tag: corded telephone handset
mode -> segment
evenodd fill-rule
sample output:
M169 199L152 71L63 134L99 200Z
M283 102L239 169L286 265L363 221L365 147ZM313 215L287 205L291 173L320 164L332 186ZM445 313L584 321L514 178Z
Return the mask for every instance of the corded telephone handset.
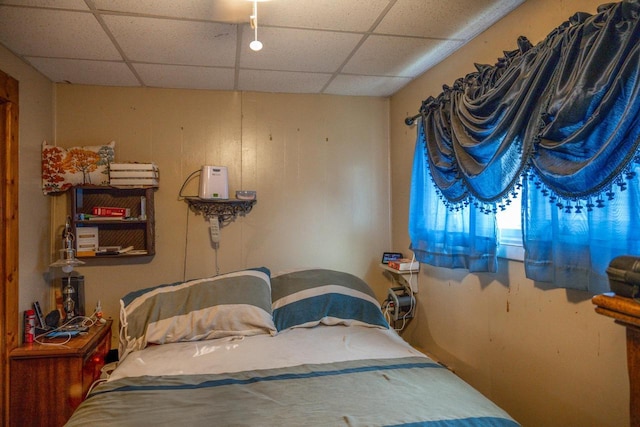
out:
M219 246L220 238L220 227L219 220L218 216L212 216L208 218L209 223L209 227L211 240L215 247Z

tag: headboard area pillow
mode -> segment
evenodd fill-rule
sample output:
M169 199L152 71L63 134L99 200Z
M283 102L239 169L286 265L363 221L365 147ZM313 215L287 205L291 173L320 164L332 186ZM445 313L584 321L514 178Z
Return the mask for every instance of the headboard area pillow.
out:
M322 269L310 269L286 273L272 277L271 281L272 291L272 306L275 325L279 332L290 328L313 327L320 324L329 325L362 325L387 329L389 326L383 315L373 292L366 282L359 278L348 273Z
M96 185L109 185L108 165L115 159L115 141L102 145L64 148L49 144L45 141L42 145L42 182L44 194L62 192L75 185L89 184Z
M245 336L277 333L272 318L271 306L270 273L267 268L257 268L201 279L164 285L132 292L121 299L119 356L122 359L131 352L145 348L149 344L160 344L183 341L193 341L233 336Z

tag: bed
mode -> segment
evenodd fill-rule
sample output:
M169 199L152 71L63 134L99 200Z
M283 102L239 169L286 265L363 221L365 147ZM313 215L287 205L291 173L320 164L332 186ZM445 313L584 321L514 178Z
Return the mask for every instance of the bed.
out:
M68 422L66 426L146 426L171 425L194 426L341 426L417 425L432 426L519 426L510 416L448 370L411 347L387 324L372 291L364 281L347 273L320 269L294 271L271 277L268 268L258 268L203 279L165 285L133 292L121 299L119 363L105 381L95 386Z

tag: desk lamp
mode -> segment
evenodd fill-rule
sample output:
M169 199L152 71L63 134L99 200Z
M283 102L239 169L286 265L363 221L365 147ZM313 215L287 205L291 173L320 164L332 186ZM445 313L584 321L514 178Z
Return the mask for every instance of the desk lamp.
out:
M74 243L75 237L71 230L71 218L67 217L65 227L62 236L62 249L60 249L60 258L49 266L52 267L60 267L63 272L67 274L66 281L66 285L63 289L63 307L67 319L71 319L74 315L75 309L75 302L73 296L76 292L71 283L71 273L76 266L81 265L86 263L76 258L75 255Z

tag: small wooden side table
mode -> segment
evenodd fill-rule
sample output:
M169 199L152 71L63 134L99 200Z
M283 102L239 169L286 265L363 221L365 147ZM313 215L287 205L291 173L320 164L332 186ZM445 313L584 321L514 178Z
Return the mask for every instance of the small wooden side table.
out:
M640 426L640 304L632 299L610 294L601 294L593 297L592 301L596 306L595 311L600 314L613 318L618 323L626 327L627 355L628 372L630 388L630 418L632 426Z
M44 339L50 343L62 345L46 345L38 343L24 344L10 352L10 426L30 427L43 426L60 427L66 422L76 408L84 399L85 395L94 381L100 377L101 371L111 344L111 332L112 320L108 320L106 324L97 324L91 327L87 333L73 338L66 343L64 338Z

